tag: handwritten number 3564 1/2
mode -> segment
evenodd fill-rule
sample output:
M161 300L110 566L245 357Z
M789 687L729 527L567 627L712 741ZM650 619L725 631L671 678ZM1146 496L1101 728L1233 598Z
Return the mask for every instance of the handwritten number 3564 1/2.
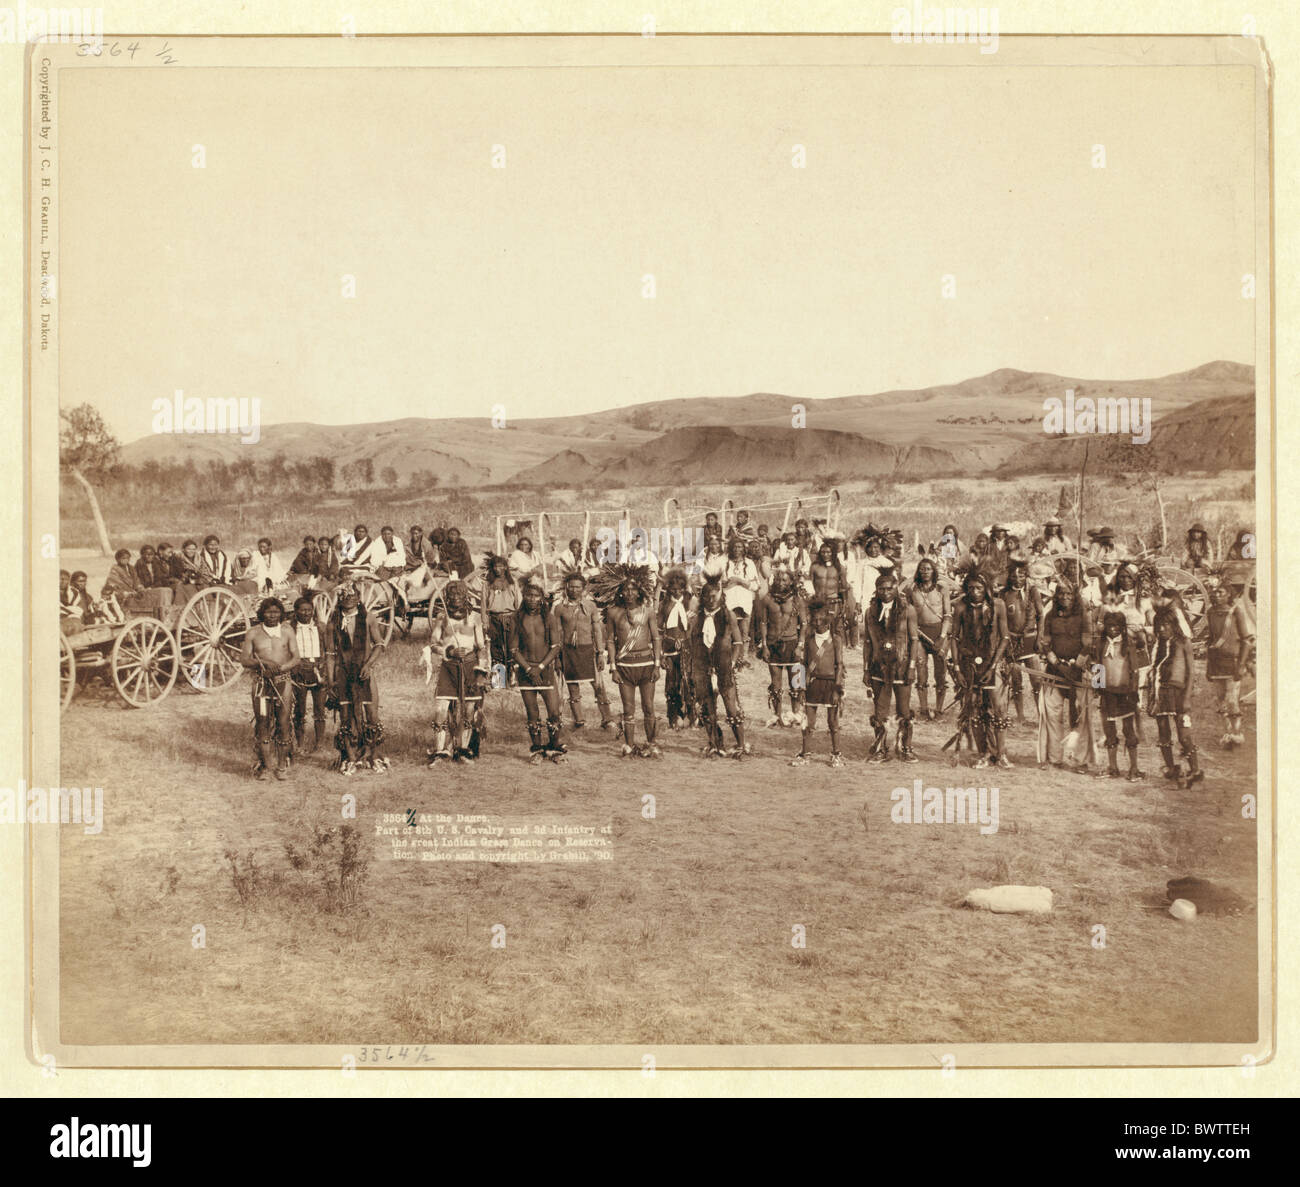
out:
M108 55L113 58L120 57L124 51L130 60L134 60L136 53L141 49L139 41L133 42L123 48L122 43L115 41L107 46ZM83 42L78 45L77 56L101 56L105 51L105 42ZM177 60L171 53L171 46L165 42L163 48L152 56L163 59L163 65L175 64Z

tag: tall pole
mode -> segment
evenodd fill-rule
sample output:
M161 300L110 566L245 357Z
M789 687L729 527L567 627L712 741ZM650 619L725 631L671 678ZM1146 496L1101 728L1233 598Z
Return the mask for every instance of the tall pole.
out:
M1079 563L1077 579L1081 587L1083 580L1083 565L1082 560L1083 540L1085 476L1090 442L1085 439L1084 457L1081 466L1077 504L1077 512L1078 524L1076 541L1079 552Z

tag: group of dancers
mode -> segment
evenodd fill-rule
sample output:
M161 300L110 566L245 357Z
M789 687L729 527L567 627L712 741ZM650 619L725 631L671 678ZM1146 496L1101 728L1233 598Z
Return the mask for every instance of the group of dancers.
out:
M669 731L701 729L704 757L744 760L755 752L736 680L751 654L769 669L767 726L799 730L801 743L791 765L811 763L823 713L832 768L844 766L841 720L850 675L848 653L861 647L861 681L871 706L866 761L916 763L914 724L953 715L951 734L941 750L969 751L977 768L1012 766L1006 734L1035 704L1038 765L1144 780L1139 761L1142 715L1154 718L1163 776L1189 787L1204 778L1190 718L1196 667L1189 616L1177 590L1162 585L1153 570L1117 554L1109 528L1091 534L1102 555L1094 561L1075 550L1044 588L1029 559L1011 550L991 572L987 546L953 558L949 530L905 572L900 533L870 526L848 541L826 535L790 549L753 550L739 524L725 542L723 566L620 562L564 567L550 589L536 565L521 573L507 557L489 554L471 581L454 575L440 588L422 660L433 695L432 735L425 752L428 765L475 762L483 751L488 697L514 689L522 698L531 763L566 761L566 731L584 729L583 685L590 685L603 729L618 731L622 757L660 758L659 683ZM343 581L329 621L319 622L305 593L289 611L275 596L263 599L243 644L243 663L256 673L253 693L258 777L290 778L294 753L310 753L322 742L326 710L338 712L338 769L386 771L375 666L386 649L386 634L366 614L354 582ZM1253 606L1232 575L1212 584L1205 671L1218 690L1226 747L1243 743L1239 685L1254 657ZM848 573L856 558L872 578L870 596L857 599ZM1093 712L1099 712L1108 764L1097 771Z

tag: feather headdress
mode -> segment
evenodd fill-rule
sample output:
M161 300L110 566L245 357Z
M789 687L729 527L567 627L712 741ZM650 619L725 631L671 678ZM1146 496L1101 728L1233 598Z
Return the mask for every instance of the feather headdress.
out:
M653 584L649 566L610 562L604 564L590 582L588 588L590 595L598 606L621 605L625 602L626 589L630 586L638 589L644 602L649 602Z
M864 547L873 539L878 542L883 552L887 552L894 548L901 548L903 541L902 530L885 527L878 527L869 522L866 526L857 532L852 538L851 543Z

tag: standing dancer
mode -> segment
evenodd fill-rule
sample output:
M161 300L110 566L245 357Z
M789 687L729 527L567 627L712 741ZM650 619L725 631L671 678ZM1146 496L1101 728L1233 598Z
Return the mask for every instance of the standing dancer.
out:
M1120 778L1117 758L1119 726L1122 726L1129 763L1127 780L1134 783L1146 776L1138 767L1138 720L1140 675L1150 661L1145 649L1143 631L1130 629L1123 610L1109 609L1103 615L1103 631L1096 643L1094 659L1100 668L1100 703L1108 762L1106 777Z
M430 768L442 760L474 762L479 756L481 742L486 736L483 702L488 673L489 650L481 619L471 613L469 589L462 580L452 579L444 589L442 597L445 609L438 617L431 631L431 640L426 650L426 684L432 678L432 656L441 654L441 662L435 689L434 746L427 753Z
M774 572L770 590L760 599L756 614L759 633L758 654L769 666L769 701L773 714L767 723L769 727L803 725L806 720L802 708L804 693L803 684L794 671L803 664L802 646L809 625L804 601L797 588L793 574L789 570L779 569ZM791 713L786 715L782 713L782 699L785 683L789 684Z
M744 669L750 665L746 657L746 644L756 596L760 586L757 564L747 556L745 538L738 533L731 538L727 547L727 558L723 568L722 587L727 608L735 618L737 627L732 640L734 669Z
M912 720L910 704L913 672L919 646L916 611L897 596L897 582L892 573L882 573L875 581L875 593L865 611L863 683L871 689L873 698L872 725L875 737L867 760L874 763L889 761L889 751L886 730L892 702L897 720L894 754L900 761L911 763L918 761L911 746Z
M1155 620L1156 646L1148 687L1148 713L1156 717L1160 751L1165 764L1162 774L1167 779L1177 781L1180 787L1188 788L1205 778L1199 766L1197 748L1191 732L1190 702L1193 683L1193 658L1190 640L1182 631L1178 615L1168 606L1157 612ZM1173 742L1175 733L1181 749L1181 757L1187 760L1188 771L1185 777L1173 754Z
M951 605L948 589L940 583L938 568L931 558L925 557L918 562L909 595L909 599L916 616L918 643L916 651L916 683L920 709L928 721L933 721L943 710L947 686L947 664L948 644L951 622ZM928 679L929 669L933 670L935 693L935 707L930 708Z
M273 768L277 780L289 778L289 762L292 750L291 697L291 675L299 661L294 634L282 624L284 607L278 598L268 597L259 604L256 625L246 632L241 648L240 663L255 674L252 692L254 719L255 778L264 782ZM272 766L271 747L276 749L278 761Z
M293 629L300 662L292 674L293 708L293 732L295 753L311 754L321 745L325 732L325 686L323 678L324 647L320 629L317 623L312 598L303 595L294 602ZM313 735L309 742L305 737L306 710L309 699L312 705Z
M622 711L623 757L662 757L656 742L654 696L662 659L657 617L649 602L651 579L648 567L607 562L592 583L594 600L606 608L608 631L606 638L610 670L619 689ZM635 713L639 691L647 740L643 748L635 744Z
M709 581L701 589L690 635L690 667L700 724L706 732L707 742L704 753L708 758L725 757L722 730L717 711L717 697L721 696L726 713L726 720L734 735L736 747L729 755L740 760L750 753L744 730L745 715L739 701L734 674L734 637L742 628L736 617L726 604L719 583Z
M608 729L613 723L608 696L600 672L605 662L604 625L600 611L586 593L587 579L576 569L570 569L564 577L562 597L556 599L552 612L556 636L561 639L560 665L567 687L574 729L584 728L581 705L581 684L591 683L601 716L600 729Z
M696 709L690 663L690 627L695 607L684 570L675 567L667 576L658 611L658 620L663 654L662 663L665 673L665 695L669 728L675 731L696 725Z
M554 664L560 653L562 634L556 629L558 621L546 613L544 606L545 590L540 579L526 578L523 588L521 608L515 618L510 640L512 659L516 667L517 680L525 708L530 739L530 761L535 764L545 758L561 762L568 751L561 740L563 723ZM547 715L545 725L547 740L543 742L543 726L539 706L539 693Z
M1008 635L1009 679L1017 724L1023 726L1027 724L1024 714L1025 669L1035 670L1038 662L1037 649L1038 629L1041 609L1036 592L1028 585L1028 564L1022 560L1011 560L1001 598L1005 607ZM1031 696L1037 691L1032 674L1029 679Z
M846 671L843 652L843 640L831 630L830 610L823 603L815 602L808 608L811 624L804 643L804 668L807 686L805 706L806 712L800 753L791 761L791 766L804 766L810 762L809 747L816 725L817 708L825 706L831 749L830 766L841 769L844 763L839 747L839 713L844 691Z
M991 598L986 579L976 567L966 574L963 596L957 603L952 626L951 651L956 692L962 697L963 707L957 733L945 746L956 743L959 751L962 734L973 738L979 753L975 767L982 770L990 764L990 750L997 766L1008 769L1013 765L1005 753L1004 732L1009 724L1003 705L1003 685L1000 669L1007 645L1006 612L1004 602Z
M513 632L515 616L520 605L520 592L505 557L489 553L485 558L481 596L481 611L485 633L490 642L491 662L502 689L512 684L510 639Z
M1216 689L1217 708L1224 721L1225 730L1219 745L1227 749L1244 744L1240 695L1240 686L1255 638L1255 630L1242 598L1234 602L1227 587L1219 584L1210 590L1211 604L1208 615L1207 677Z
M1065 767L1067 750L1074 760L1074 770L1084 770L1096 752L1087 713L1088 699L1083 677L1092 647L1092 631L1089 616L1072 585L1063 579L1055 592L1052 605L1043 617L1039 633L1039 652L1045 662L1045 675L1040 679L1038 754L1039 766ZM1073 752L1081 740L1085 749L1082 758Z
M842 566L838 548L839 541L825 537L818 547L816 559L811 565L809 574L812 584L812 599L823 602L831 613L832 629L843 636L847 634L846 602L852 603L852 595L847 576Z
M384 731L379 717L378 690L372 675L373 667L386 648L383 629L378 619L370 619L360 601L356 585L349 580L339 587L338 603L325 628L325 658L326 680L334 689L326 707L337 708L339 723L335 738L340 772L348 776L366 764L378 774L389 769L389 761L381 754Z

